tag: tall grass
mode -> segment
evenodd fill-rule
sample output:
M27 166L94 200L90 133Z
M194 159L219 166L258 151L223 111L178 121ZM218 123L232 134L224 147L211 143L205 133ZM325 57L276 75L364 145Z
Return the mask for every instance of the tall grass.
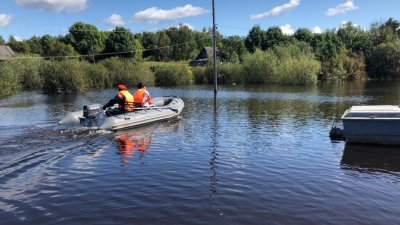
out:
M4 62L0 62L0 96L4 96L11 95L19 91L21 88L19 81L19 73L18 75L10 64L9 61L2 61Z
M158 86L179 86L192 85L193 83L193 74L191 69L187 63L186 64L178 63L161 63L153 67L155 79L155 84Z
M315 84L317 81L317 75L320 70L320 63L314 59L314 56L311 50L297 45L290 45L286 46L277 46L264 52L258 50L253 54L245 54L243 61L242 73L245 74L244 79L246 83L259 84L271 83L276 84L287 84L296 85Z
M298 44L283 46L277 46L266 51L257 50L253 53L248 53L244 55L242 63L236 62L218 63L217 67L218 83L227 84L231 84L235 83L240 84L285 84L296 85L315 84L317 81L317 75L320 70L320 63L315 59L310 47L306 45ZM210 64L205 67L200 68L196 67L192 68L196 84L201 84L205 83L212 84L214 79L213 66Z
M43 92L48 94L53 93L63 94L70 93L84 93L87 89L86 77L84 73L82 68L82 64L77 60L65 60L63 61L45 61L40 69L40 73L43 77Z
M110 58L100 62L100 64L104 66L108 72L109 78L109 86L106 86L106 88L112 87L116 87L118 84L122 83L128 86L128 88L134 88L138 82L144 83L148 86L154 85L154 76L148 67L142 63L138 63L128 59Z
M0 96L10 95L20 91L36 91L50 94L57 93L61 94L68 93L81 93L91 90L97 90L107 88L113 88L122 83L133 89L139 81L149 86L180 86L196 84L212 84L214 79L213 66L210 64L204 67L190 67L187 62L137 62L129 59L109 58L93 64L83 60L74 59L62 60L45 60L38 58L25 57L20 59L7 60L0 62ZM266 51L257 50L252 54L245 54L242 61L218 63L218 83L225 84L264 84L268 83L283 84L292 84L299 85L317 83L317 74L320 70L320 63L314 59L314 55L308 46L294 44L286 46L277 46Z

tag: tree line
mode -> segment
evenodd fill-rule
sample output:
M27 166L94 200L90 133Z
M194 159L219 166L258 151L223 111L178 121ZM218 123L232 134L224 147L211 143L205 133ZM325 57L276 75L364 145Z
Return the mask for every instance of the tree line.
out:
M314 57L320 64L317 74L319 80L334 79L355 79L360 78L383 79L395 79L400 77L400 22L392 18L384 22L373 23L367 31L349 21L338 29L327 30L322 33L316 34L305 28L300 28L292 35L285 35L279 27L273 26L264 30L258 25L253 26L246 37L235 36L223 36L217 32L217 46L220 56L219 60L228 63L242 63L251 55L258 51L265 52L270 51L279 46L296 46ZM155 32L134 33L123 27L117 27L111 32L101 31L95 26L81 22L77 22L70 27L67 34L63 36L56 36L44 35L40 37L35 36L23 41L18 41L11 35L7 42L0 35L0 44L10 46L16 53L46 57L54 59L77 58L83 58L90 62L96 62L115 56L136 61L158 61L162 62L175 61L183 61L193 59L205 47L212 46L211 28L200 31L194 31L183 25Z

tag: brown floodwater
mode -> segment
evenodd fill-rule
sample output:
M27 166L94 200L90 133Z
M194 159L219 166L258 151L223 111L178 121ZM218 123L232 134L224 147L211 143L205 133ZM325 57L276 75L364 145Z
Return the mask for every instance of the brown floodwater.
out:
M368 145L346 145L344 141L332 142L328 136L333 120L340 117L345 110L352 105L373 104L400 104L400 82L345 82L341 83L327 83L309 87L265 86L220 86L216 101L212 86L199 86L184 88L149 88L152 96L173 95L181 97L186 105L179 119L124 131L109 132L86 128L63 127L56 124L67 112L79 109L85 104L104 103L115 94L114 90L75 95L52 96L33 93L24 93L0 99L0 224L108 224L286 224L400 224L398 205L400 201L400 148Z

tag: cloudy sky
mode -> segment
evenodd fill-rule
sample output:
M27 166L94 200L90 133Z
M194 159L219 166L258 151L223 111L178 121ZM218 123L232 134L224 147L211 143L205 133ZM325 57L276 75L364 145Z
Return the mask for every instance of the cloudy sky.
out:
M54 36L65 35L71 25L79 21L94 25L101 30L107 31L116 26L122 26L129 29L134 33L146 31L152 32L181 24L185 24L195 30L201 30L212 26L212 0L65 0L0 0L0 35L6 40L12 35L21 39L27 39L33 36L41 36L47 33ZM399 21L400 0L252 0L215 0L216 21L218 29L224 36L236 35L245 36L254 25L259 25L264 29L273 26L279 26L285 33L290 34L299 28L307 28L317 33L329 29L339 28L344 21L351 21L367 30L372 23L385 21L391 17Z

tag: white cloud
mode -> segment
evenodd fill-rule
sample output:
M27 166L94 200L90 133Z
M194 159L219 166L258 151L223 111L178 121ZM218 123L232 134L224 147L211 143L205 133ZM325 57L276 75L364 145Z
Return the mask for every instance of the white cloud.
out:
M171 10L165 10L154 7L149 8L143 11L138 12L132 17L133 21L138 22L145 22L156 23L164 21L170 21L175 20L180 18L196 16L201 15L208 12L209 11L203 8L190 5L192 4L188 4L182 7L178 7Z
M191 30L195 30L195 27L193 25L186 23L184 23L179 26L186 26Z
M2 27L6 26L11 22L12 16L10 15L4 14L0 14L0 27Z
M112 14L110 17L104 20L105 23L110 25L117 26L121 26L125 24L124 20L123 20L122 16L121 16L117 14Z
M294 33L294 31L290 24L285 24L287 25L280 26L280 28L284 34L289 35L293 35Z
M348 25L349 21L342 21L340 28L341 26L341 28L345 27L349 25L349 23ZM359 27L359 25L357 24L355 24L350 21L351 26L355 27Z
M312 28L312 33L319 34L323 33L322 32L321 28L318 26L314 26L316 27Z
M24 40L22 37L18 36L13 36L16 41L20 42Z
M337 14L343 14L347 11L354 10L358 9L359 7L354 4L353 0L348 0L346 3L340 4L334 8L329 8L326 13L326 15L331 16L333 16Z
M87 4L88 0L16 0L17 4L23 7L30 8L37 8L43 11L54 12L67 12L72 13L84 10L87 8Z
M290 0L290 2L279 6L277 6L271 10L260 14L255 14L250 16L251 21L252 20L261 19L265 17L272 17L277 16L282 13L288 11L289 9L297 7L300 3L300 0Z

